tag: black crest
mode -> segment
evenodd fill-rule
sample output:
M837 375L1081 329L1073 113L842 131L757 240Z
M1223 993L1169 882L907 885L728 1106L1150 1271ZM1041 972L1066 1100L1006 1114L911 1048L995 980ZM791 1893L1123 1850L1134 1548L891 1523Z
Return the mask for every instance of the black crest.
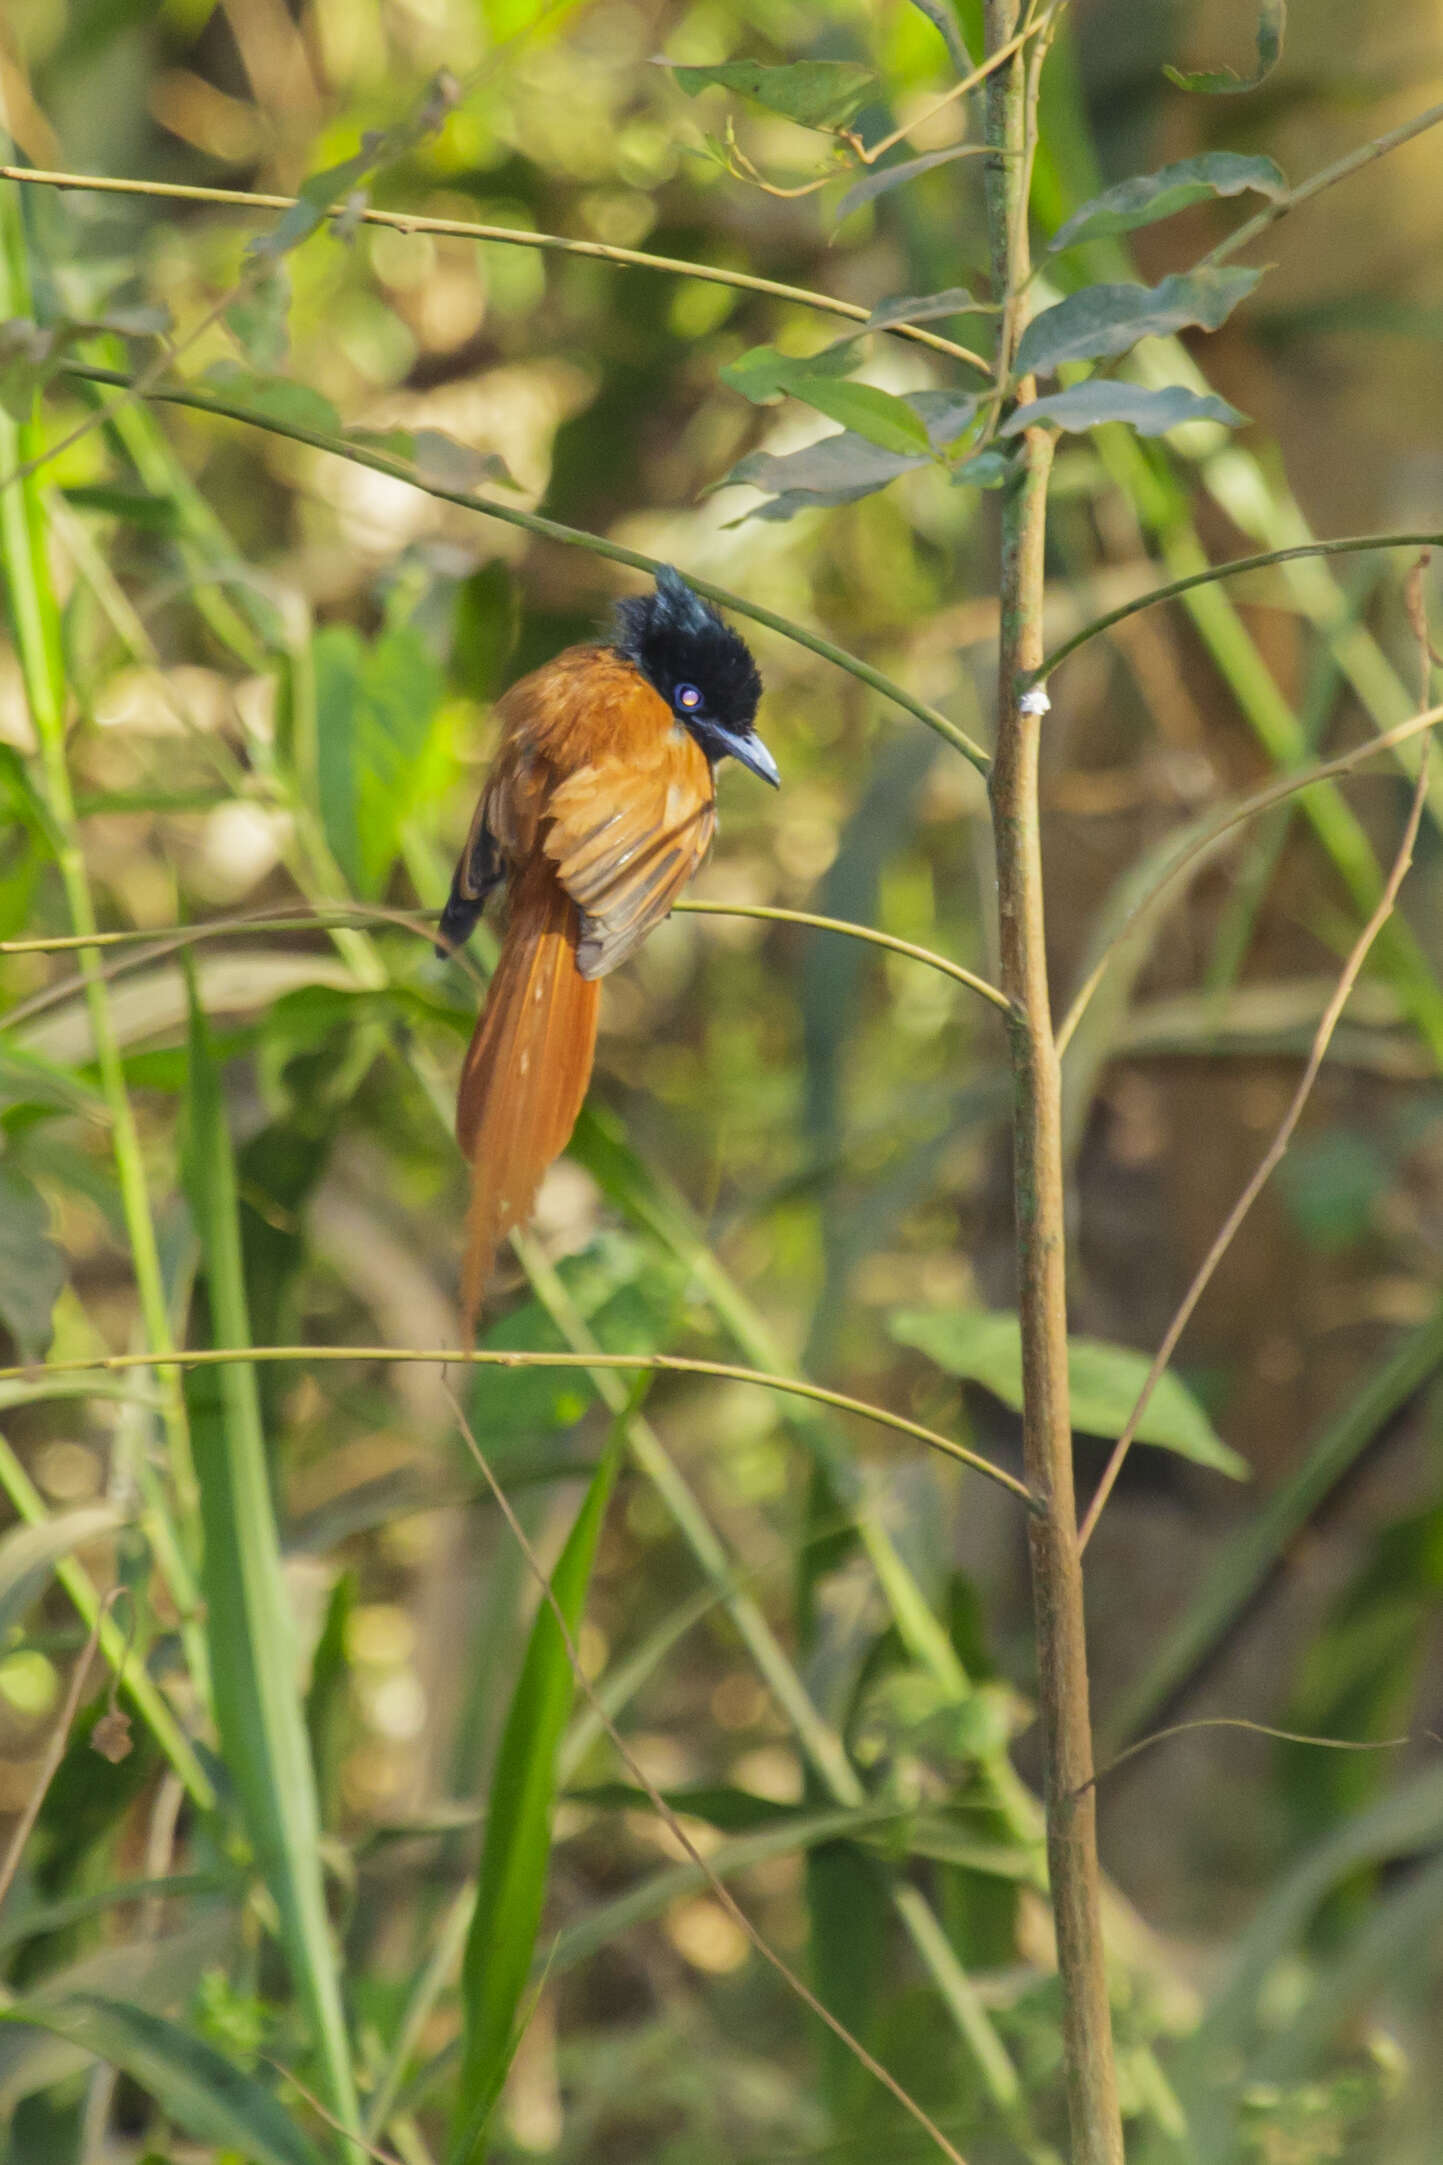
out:
M702 693L705 713L729 731L744 732L751 729L762 690L761 679L748 647L709 604L702 600L671 566L660 566L656 572L654 594L625 599L617 605L612 640L614 650L633 662L670 706L677 684L695 685Z

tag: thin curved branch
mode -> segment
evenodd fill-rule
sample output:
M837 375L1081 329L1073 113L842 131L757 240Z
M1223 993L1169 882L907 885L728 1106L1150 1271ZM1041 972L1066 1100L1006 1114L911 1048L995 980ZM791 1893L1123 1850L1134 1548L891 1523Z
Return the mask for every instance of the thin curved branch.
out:
M400 231L521 247L595 259L621 266L672 274L768 296L863 324L872 312L867 307L809 289L728 268L662 256L601 242L468 221L366 208L360 212L360 222ZM0 178L24 184L164 200L190 201L231 208L289 211L298 199L283 195L209 188L204 186L88 175L0 164ZM917 324L887 325L885 333L937 351L991 377L992 366L973 350ZM329 215L340 215L345 206L337 205Z
M915 1440L995 1481L1031 1507L1033 1499L1026 1485L1009 1472L942 1434L884 1408L814 1384L737 1365L675 1355L482 1349L298 1345L230 1348L179 1349L167 1357L180 1367L195 1368L250 1362L269 1364L296 1362L381 1362L513 1368L537 1367L593 1371L603 1369L705 1376L757 1385L861 1417ZM51 1376L111 1373L155 1365L153 1355L141 1353L0 1368L0 1383L14 1381L39 1382Z
M146 951L121 967L140 967L205 940L258 930L283 931L332 929L376 923L394 925L430 942L441 912L392 909L379 905L321 906L309 912L259 910L183 926L0 941L0 956L67 953L90 948L142 948ZM842 935L922 963L971 990L1007 1015L1010 1011L1004 994L987 980L934 951L858 923L772 905L727 903L685 898L672 906L677 912L720 917L738 917L792 924ZM81 991L84 981L78 977L37 995L47 1006ZM28 1002L6 1018L9 1023L40 1010Z
M375 448L270 415L260 414L211 393L171 387L149 390L148 398L247 425L335 456L406 483L431 496L506 523L541 537L653 575L660 567L658 560L628 547L475 492L450 488L420 473L415 467ZM985 775L990 766L990 755L937 709L916 698L867 663L807 629L712 582L688 573L688 581L698 594L785 637L852 675L934 730ZM133 380L120 372L79 363L66 363L59 374L128 390Z
M673 905L677 911L692 914L741 917L794 924L851 937L927 965L979 995L1005 1015L1011 1015L1011 1006L1001 989L962 966L922 946L857 923L771 905L749 905L688 899Z
M1281 219L1320 193L1443 121L1443 103L1439 103L1328 165L1253 216L1202 257L1195 268L1211 267L1227 260Z
M1198 587L1295 560L1365 552L1373 550L1443 546L1443 532L1407 532L1351 536L1296 545L1239 558L1193 573L1147 592L1095 618L1052 650L1033 674L1030 682L1039 684L1078 649L1130 617Z

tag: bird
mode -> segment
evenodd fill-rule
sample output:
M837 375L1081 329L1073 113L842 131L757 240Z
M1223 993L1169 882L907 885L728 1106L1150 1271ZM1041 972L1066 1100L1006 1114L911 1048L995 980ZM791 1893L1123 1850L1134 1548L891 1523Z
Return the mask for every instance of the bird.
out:
M716 767L729 756L776 788L780 771L754 726L763 683L747 644L674 568L656 567L653 592L618 602L607 641L572 646L510 687L497 704L500 735L437 929L436 953L446 957L465 945L491 895L505 884L508 914L501 949L461 1072L455 1134L472 1170L462 1281L462 1313L472 1335L500 1242L530 1216L544 1173L567 1146L588 1087L594 1058L601 980L635 952L699 869L716 833Z

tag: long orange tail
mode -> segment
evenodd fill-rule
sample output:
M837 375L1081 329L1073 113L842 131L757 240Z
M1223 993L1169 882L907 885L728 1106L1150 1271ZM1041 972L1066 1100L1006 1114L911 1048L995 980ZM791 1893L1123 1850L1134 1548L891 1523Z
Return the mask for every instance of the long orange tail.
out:
M567 1145L588 1086L596 1038L600 983L582 977L575 961L580 928L578 910L561 886L549 860L539 856L528 865L511 891L509 920L500 958L463 1067L457 1113L457 1137L474 1170L463 1277L463 1306L469 1332L474 1324L499 1245L506 1234L529 1215L544 1173Z

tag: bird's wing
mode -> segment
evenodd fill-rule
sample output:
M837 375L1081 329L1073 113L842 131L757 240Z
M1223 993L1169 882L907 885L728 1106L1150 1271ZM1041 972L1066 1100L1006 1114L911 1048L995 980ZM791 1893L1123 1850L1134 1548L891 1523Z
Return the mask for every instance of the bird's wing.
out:
M703 860L716 830L714 787L709 762L690 738L679 734L657 748L656 756L639 760L610 755L582 767L554 785L548 798L545 849L556 865L561 883L583 913L577 964L586 978L600 978L624 961L668 912Z

